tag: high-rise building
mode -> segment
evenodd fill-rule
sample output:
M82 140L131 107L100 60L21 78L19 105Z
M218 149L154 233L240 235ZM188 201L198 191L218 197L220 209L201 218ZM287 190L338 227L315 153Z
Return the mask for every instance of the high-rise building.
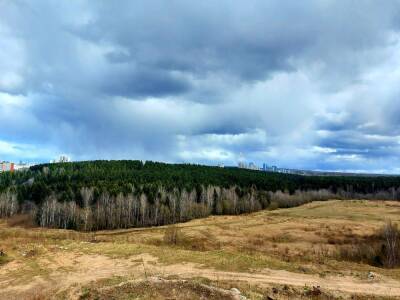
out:
M259 168L254 164L256 163L250 162L248 166L249 169L255 170L259 170Z
M240 161L238 164L238 167L241 168L247 168L247 166L245 162Z
M71 158L66 155L60 155L58 159L56 159L50 160L50 163L62 163L71 162Z
M72 160L67 156L65 155L61 155L58 162L62 163L69 162Z
M15 170L14 163L12 162L1 162L0 165L0 172L3 172L8 171L13 172Z

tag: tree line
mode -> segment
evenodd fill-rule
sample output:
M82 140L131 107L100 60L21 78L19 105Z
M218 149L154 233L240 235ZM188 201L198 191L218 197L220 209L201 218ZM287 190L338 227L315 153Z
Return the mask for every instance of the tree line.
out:
M223 168L184 164L169 164L154 162L130 161L92 161L71 163L45 164L32 167L26 171L0 173L0 217L7 217L20 213L31 214L37 224L44 227L67 228L82 230L96 230L161 225L181 222L214 214L241 214L260 210L274 205L278 207L289 207L315 200L324 200L334 198L349 199L353 198L388 199L400 199L400 178L393 176L364 177L360 176L305 176L264 172L234 168Z

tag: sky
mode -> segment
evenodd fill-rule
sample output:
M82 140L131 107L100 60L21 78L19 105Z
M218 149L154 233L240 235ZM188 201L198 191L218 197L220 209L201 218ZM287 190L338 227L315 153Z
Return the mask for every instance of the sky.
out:
M234 1L228 0L176 1L139 0L135 1L46 1L0 0L0 160L47 161L65 153L75 160L108 159L135 159L187 163L236 165L240 161L302 169L360 172L400 173L400 0L371 1L365 0L314 0L300 1L264 0Z

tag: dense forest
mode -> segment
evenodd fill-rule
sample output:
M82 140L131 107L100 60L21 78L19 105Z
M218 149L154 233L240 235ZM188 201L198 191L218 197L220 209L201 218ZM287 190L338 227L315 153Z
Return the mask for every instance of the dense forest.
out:
M47 227L68 228L82 230L92 230L161 225L185 221L214 214L240 214L275 207L289 207L315 200L363 198L367 199L396 200L400 199L400 177L390 176L369 177L365 176L305 176L265 172L234 168L224 168L184 164L169 164L154 162L130 161L92 161L82 162L37 165L28 170L15 172L5 172L0 174L0 217L9 217L16 214L29 214L38 225Z

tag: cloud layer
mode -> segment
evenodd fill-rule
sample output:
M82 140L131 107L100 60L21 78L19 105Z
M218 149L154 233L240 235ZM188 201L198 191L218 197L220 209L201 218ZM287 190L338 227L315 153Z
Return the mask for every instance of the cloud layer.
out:
M4 0L0 2L0 151L0 159L47 160L60 153L68 153L75 159L115 159L126 158L214 164L222 162L233 165L240 159L297 168L399 173L400 169L400 9L400 0L376 1L311 1L299 3L292 1L252 1L238 4L227 1L131 1L105 2L69 1L43 1L37 3Z

